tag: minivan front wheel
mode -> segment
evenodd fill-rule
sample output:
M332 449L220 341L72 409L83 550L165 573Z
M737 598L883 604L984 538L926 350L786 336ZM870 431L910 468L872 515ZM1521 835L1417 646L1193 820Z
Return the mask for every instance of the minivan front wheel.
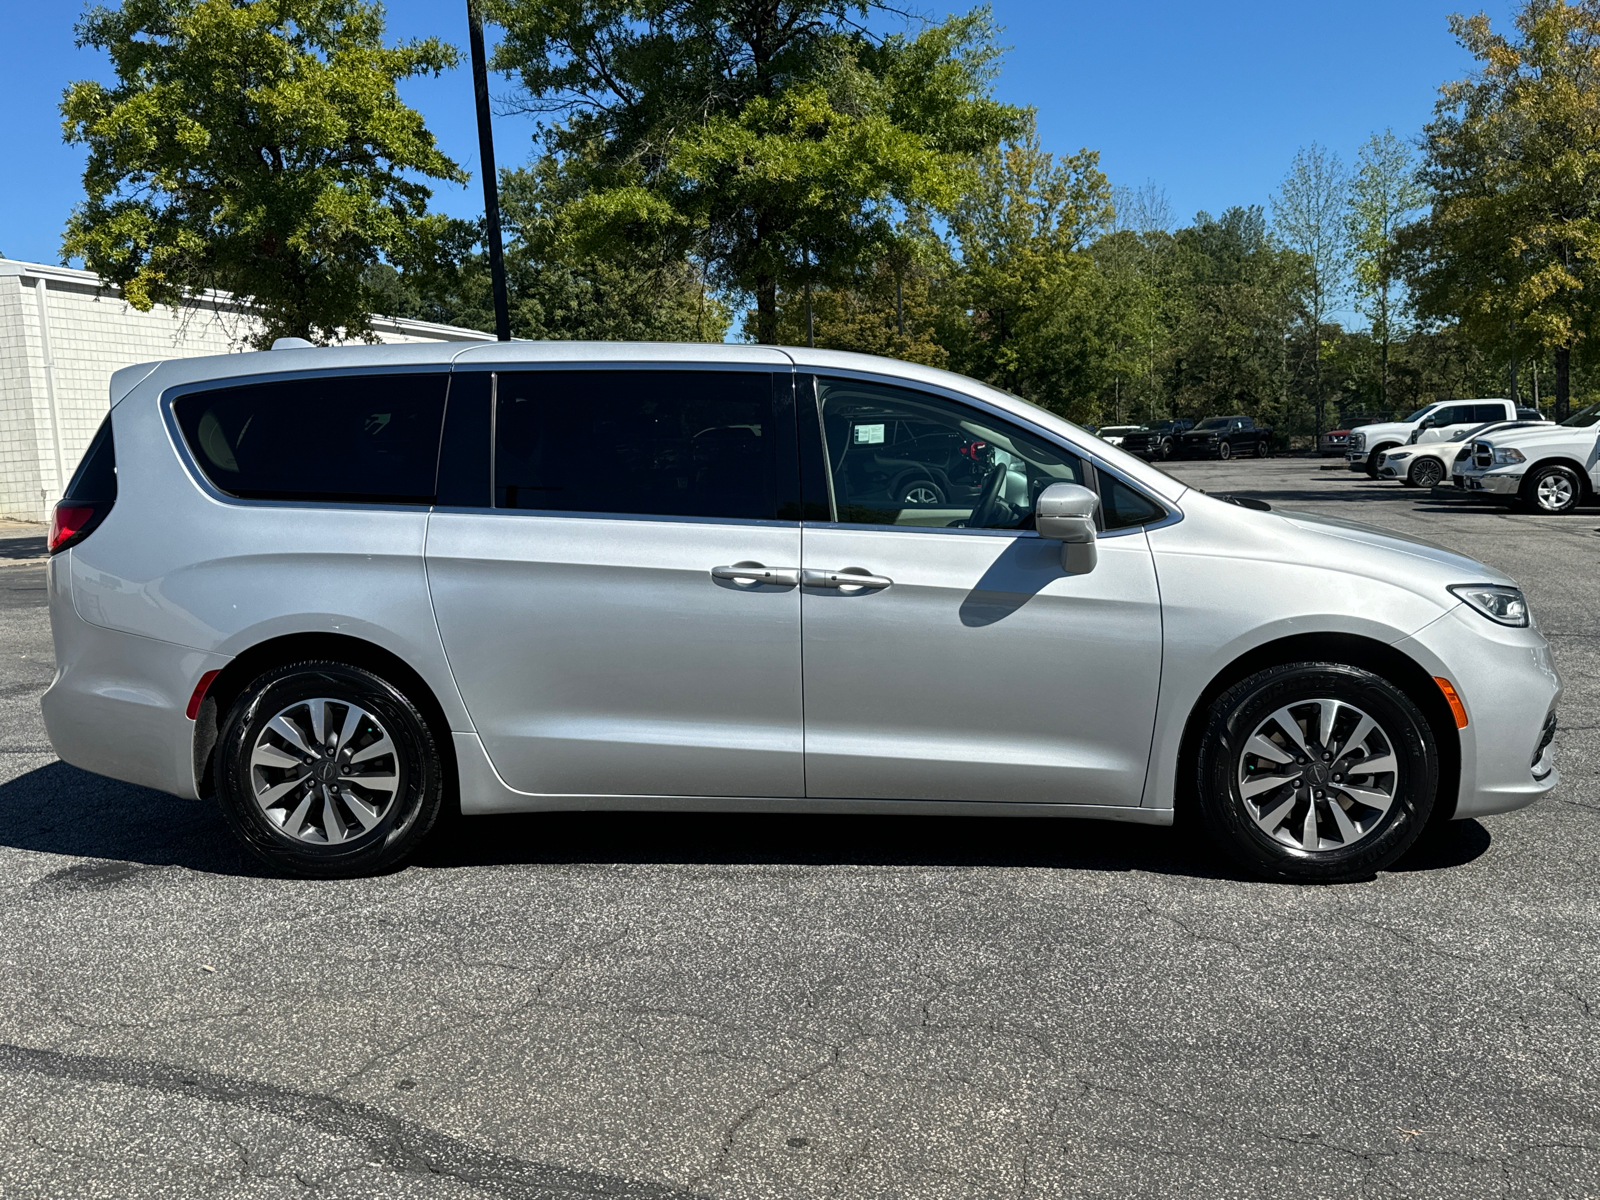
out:
M1437 789L1438 751L1429 721L1405 693L1381 676L1350 665L1318 662L1272 667L1234 685L1211 704L1198 758L1197 786L1200 814L1210 834L1224 851L1255 874L1288 880L1330 882L1366 877L1392 863L1418 838L1431 814Z
M270 866L296 875L331 878L368 874L396 865L412 853L431 830L441 811L444 775L437 745L424 717L403 693L379 676L349 664L309 660L279 668L256 679L234 703L220 734L216 752L217 793L226 820L248 848Z

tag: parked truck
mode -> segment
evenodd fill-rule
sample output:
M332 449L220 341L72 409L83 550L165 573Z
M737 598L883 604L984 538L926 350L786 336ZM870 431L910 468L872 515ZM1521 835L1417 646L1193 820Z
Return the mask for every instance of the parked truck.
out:
M1206 418L1191 430L1181 435L1178 441L1177 456L1184 458L1213 458L1228 459L1241 456L1265 457L1268 453L1272 431L1270 426L1258 425L1251 417L1239 415Z

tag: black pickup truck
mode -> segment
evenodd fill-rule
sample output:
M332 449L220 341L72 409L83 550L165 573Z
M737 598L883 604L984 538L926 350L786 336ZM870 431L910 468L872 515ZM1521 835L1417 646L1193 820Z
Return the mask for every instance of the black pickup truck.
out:
M1176 453L1178 437L1195 423L1188 418L1178 418L1144 425L1135 431L1123 436L1121 445L1124 450L1147 459L1160 460L1170 459Z
M1206 418L1179 438L1176 456L1184 458L1216 458L1227 459L1240 456L1266 457L1272 431L1270 426L1259 426L1249 416L1235 415Z

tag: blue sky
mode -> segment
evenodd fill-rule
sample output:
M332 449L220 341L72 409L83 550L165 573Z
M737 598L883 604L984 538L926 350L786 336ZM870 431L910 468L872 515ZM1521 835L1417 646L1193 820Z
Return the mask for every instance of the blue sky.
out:
M1071 3L1046 0L995 0L994 11L1010 50L996 89L1003 100L1036 106L1045 147L1062 153L1094 147L1114 184L1164 187L1176 215L1185 221L1198 210L1267 202L1297 148L1317 140L1350 159L1367 135L1390 125L1402 136L1413 136L1429 116L1439 83L1466 72L1470 63L1448 33L1447 15L1464 7L1434 0L1346 0L1317 4L1240 0L1226 4L1149 0L1144 3ZM10 170L0 190L0 252L11 258L55 262L63 222L79 195L82 154L61 142L56 103L69 79L106 76L105 60L73 46L76 0L9 0L0 7L0 42L7 64L0 76L0 159ZM464 67L438 80L407 83L404 97L424 113L447 153L475 170L476 164L470 74ZM390 0L390 30L397 38L437 34L466 48L463 0ZM496 121L497 154L502 165L519 164L530 152L531 124L520 117ZM444 211L468 217L482 210L477 179L469 187L440 189L434 203ZM1485 9L1498 26L1508 21L1514 5L1498 0Z

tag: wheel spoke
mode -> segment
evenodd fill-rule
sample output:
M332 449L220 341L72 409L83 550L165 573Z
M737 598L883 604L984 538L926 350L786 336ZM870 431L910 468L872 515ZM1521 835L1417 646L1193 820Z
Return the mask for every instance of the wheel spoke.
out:
M1398 772L1398 762L1393 752L1346 765L1343 774L1361 776Z
M1332 748L1332 737L1340 710L1344 707L1340 701L1332 699L1322 699L1317 702L1319 714L1319 727L1316 734L1316 740L1329 752Z
M291 769L303 767L305 763L303 758L290 754L274 744L260 741L252 753L250 762L252 767L267 767L277 769Z
M1329 785L1332 789L1381 812L1386 812L1393 802L1393 797L1385 792L1344 783Z
M1257 774L1242 780L1239 786L1241 795L1248 799L1252 798L1299 779L1302 773L1298 769L1291 774Z
M1352 732L1334 753L1336 759L1340 758L1363 745L1377 725L1370 716L1363 714Z
M1247 752L1280 764L1288 764L1294 762L1294 755L1290 753L1258 732L1249 739L1245 748Z
M1296 794L1291 793L1288 797L1272 808L1257 815L1252 814L1253 818L1260 827L1269 834L1273 833L1294 804L1297 798Z
M1342 805L1335 800L1330 800L1328 808L1339 830L1342 842L1347 846L1359 839L1360 833L1350 820Z
M323 824L324 832L329 843L341 842L347 838L348 830L339 814L334 791L324 788L323 799Z
M365 788L377 791L386 791L392 794L397 789L398 781L398 775L391 773L357 774L343 773L340 777L341 783L358 785Z
M298 776L268 788L264 791L258 793L256 797L258 804L264 809L271 806L300 786L304 783L304 776Z
M1271 720L1276 722L1280 728L1303 754L1310 758L1311 753L1298 722L1290 713L1289 707L1284 707L1273 714Z
M315 789L308 789L306 795L286 820L283 827L288 834L297 838L301 836L304 829L306 819L316 794Z
M351 756L349 761L351 765L357 764L385 754L394 753L394 746L386 734L376 741L356 752Z
M281 713L268 722L267 729L275 733L309 758L316 757L316 752L308 745L302 732Z
M348 705L346 711L345 720L339 733L334 750L341 752L347 747L359 728L362 720L366 715L364 711L354 705Z
M1318 805L1313 797L1309 802L1303 824L1301 836L1301 846L1307 851L1316 851L1319 847L1320 841L1318 831L1317 811Z
M318 751L322 751L327 745L329 734L327 723L327 702L323 699L317 698L306 702L312 729L312 737Z
M379 818L379 810L367 803L348 789L343 789L340 794L345 804L358 823L362 832L369 830L376 824Z

